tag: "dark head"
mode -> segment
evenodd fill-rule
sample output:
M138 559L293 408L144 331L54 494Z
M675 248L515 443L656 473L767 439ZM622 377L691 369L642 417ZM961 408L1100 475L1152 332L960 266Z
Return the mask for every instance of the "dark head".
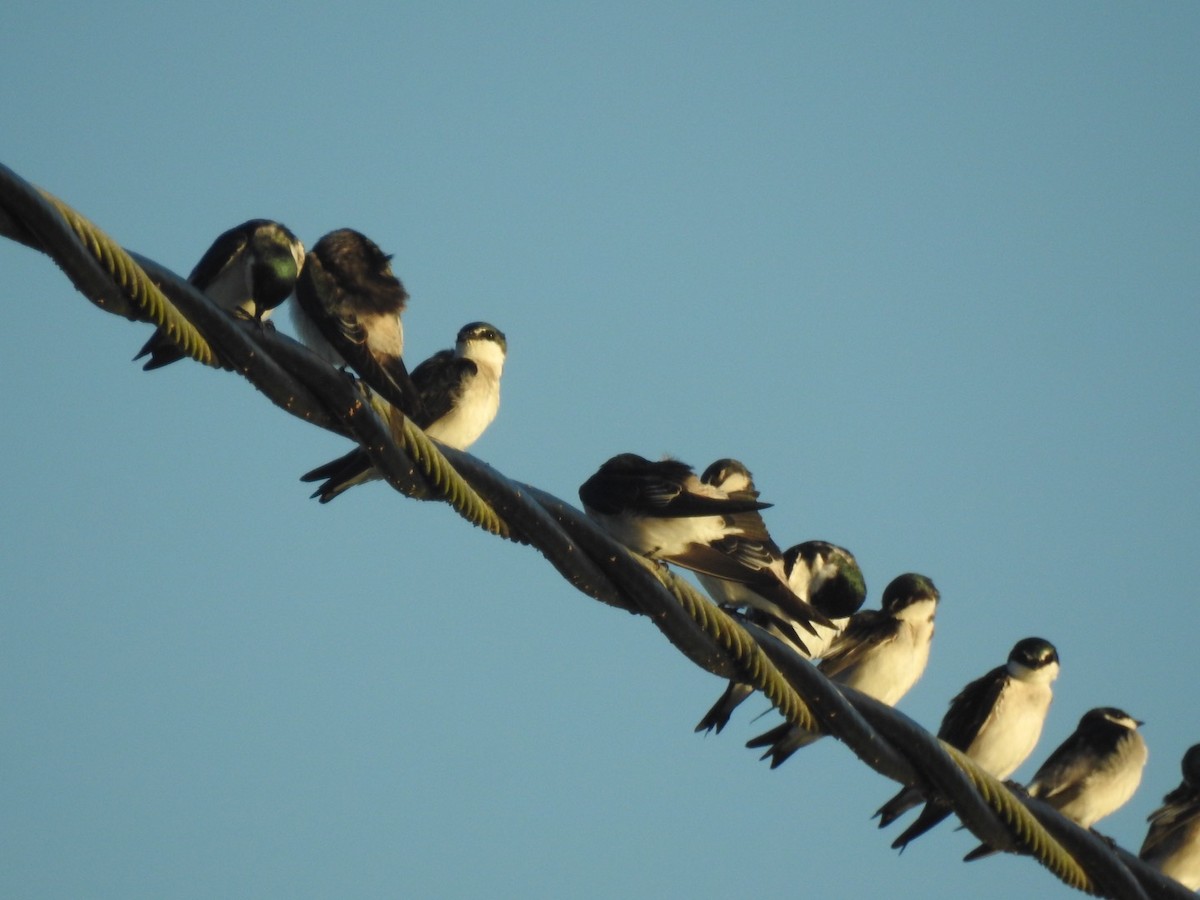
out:
M885 611L894 615L919 602L930 601L936 606L940 601L940 593L928 577L914 573L907 573L894 578L885 588L882 598L882 607Z
M323 236L306 256L301 279L301 289L305 282L322 273L341 293L353 296L355 304L368 312L381 313L398 313L403 310L408 295L399 279L393 274L390 263L391 256L385 253L371 240L359 232L349 229L339 229Z
M705 484L727 492L742 491L755 491L753 477L747 468L740 461L730 458L724 458L716 461L706 468L701 477L701 481Z
M1191 787L1200 789L1200 743L1189 748L1183 756L1181 765L1184 782Z
M462 327L457 334L456 343L460 351L470 342L488 342L498 344L503 355L507 353L507 343L505 334L493 325L482 321L470 323Z
M861 608L867 593L865 580L854 556L846 549L825 541L808 541L789 548L784 554L785 570L790 574L797 571L796 566L802 566L809 574L807 592L809 602L819 611L829 618L841 618L851 616Z
M1115 726L1132 732L1145 723L1135 719L1123 710L1113 707L1102 707L1092 709L1085 713L1079 723L1079 729L1092 728L1108 729Z
M251 274L256 317L261 320L263 312L278 306L292 293L303 264L305 253L303 245L289 229L279 223L266 220L253 220L240 227L251 227L250 248L253 258Z
M1034 672L1044 671L1052 669L1056 670L1059 663L1059 657L1055 647L1049 642L1041 638L1031 637L1019 641L1013 648L1008 657L1008 668L1014 675L1023 670Z

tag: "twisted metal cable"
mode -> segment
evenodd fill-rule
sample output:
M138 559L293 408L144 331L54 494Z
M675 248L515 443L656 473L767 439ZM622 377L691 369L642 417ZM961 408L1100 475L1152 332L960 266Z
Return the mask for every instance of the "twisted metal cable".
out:
M981 768L965 753L942 741L942 749L949 756L991 808L1005 824L1017 839L1040 863L1068 886L1092 894L1097 893L1092 880L1075 859L1042 826L1028 809L997 779Z
M348 423L362 404L311 392L312 371L308 391L264 349L268 333L226 316L193 286L154 262L160 280L173 282L174 296L185 309L179 310L135 259L90 221L51 194L34 188L6 167L0 166L0 204L8 215L5 232L45 252L70 274L81 251L101 266L108 279L97 286L93 271L74 283L79 289L102 309L136 319L146 319L164 328L185 353L206 365L222 365L209 339L221 345L227 364L249 379L282 408L328 427L340 419L345 434L376 431L368 416L358 415L357 425ZM465 518L494 534L507 536L507 526L457 474L424 432L394 411L387 418L401 420L391 436L417 465L435 492ZM394 456L386 458L379 467L386 474L396 468ZM133 306L119 304L110 290L113 285L120 291L115 297L130 300ZM316 411L322 405L335 414L331 418ZM328 392L330 380L317 378Z
M97 227L49 192L35 188L0 164L0 191L7 211L25 226L43 251L57 260L67 255L64 238L68 233L107 274L119 293L108 291L92 293L80 286L80 290L102 309L132 318L146 319L163 328L175 343L189 356L206 365L217 365L215 355L195 326L177 310L123 248ZM73 281L72 268L63 266Z
M217 310L200 291L153 261L130 256L79 214L0 166L0 233L49 254L83 294L103 309L171 329L188 355L235 369L285 411L358 441L387 482L411 497L444 499L468 521L509 540L534 546L576 589L603 602L649 618L679 650L699 666L723 678L735 677L760 689L793 725L832 734L874 769L904 784L919 784L953 809L976 836L997 848L1027 852L1071 887L1119 900L1194 896L1126 852L1109 846L1042 803L1014 793L900 713L850 689L840 688L770 635L734 619L665 567L643 560L616 543L574 507L538 489L508 479L469 454L437 446L406 417L364 393L358 384L285 336L237 321Z
M508 538L510 534L508 526L501 518L460 475L441 453L432 439L407 416L402 416L398 437L402 449L420 468L426 478L443 498L465 519L495 535ZM377 412L386 401L373 397Z

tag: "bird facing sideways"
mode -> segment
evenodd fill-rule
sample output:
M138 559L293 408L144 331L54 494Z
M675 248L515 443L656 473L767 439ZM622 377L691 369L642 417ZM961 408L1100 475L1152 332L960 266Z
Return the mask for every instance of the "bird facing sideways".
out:
M920 678L927 666L940 594L931 579L915 573L906 573L893 579L884 590L881 609L857 612L826 653L818 668L827 678L863 693L893 707ZM762 758L771 758L771 768L777 768L797 750L823 737L821 732L810 732L786 722L747 742L749 748L767 748Z
M506 337L497 327L485 322L472 322L459 330L454 349L440 351L421 363L412 373L412 380L421 398L424 417L413 420L432 438L455 449L466 450L480 437L497 415L500 401L500 384L507 351ZM301 480L307 482L324 481L313 495L325 504L352 486L379 478L365 450L356 449L303 475Z
M188 276L188 281L208 296L217 307L228 313L262 324L268 321L272 311L292 294L305 257L304 246L290 230L278 222L262 219L252 219L222 233L207 250ZM144 370L158 369L184 358L185 354L163 329L159 327L134 358L150 357L143 366Z
M418 420L423 414L420 398L403 361L404 334L401 319L409 295L391 269L390 259L374 242L353 229L340 229L324 235L307 255L296 285L296 302L292 305L293 321L300 337L311 349L334 366L349 365L369 388L407 415Z
M1186 751L1181 762L1182 780L1179 786L1164 796L1162 805L1148 817L1150 826L1139 853L1141 859L1194 892L1200 888L1200 744L1195 744Z
M938 738L967 755L981 768L1000 780L1006 779L1029 755L1036 745L1052 700L1052 685L1060 670L1058 653L1052 644L1042 638L1027 638L1018 642L1009 654L1007 662L968 684L952 701L938 731ZM892 848L902 850L913 840L937 825L950 814L950 808L935 800L929 800L916 820L892 844ZM927 799L921 787L910 786L904 788L875 813L880 819L879 828L885 827L905 812Z
M1139 786L1148 756L1147 746L1138 729L1144 723L1113 707L1101 707L1086 711L1073 733L1056 748L1026 787L1029 796L1040 799L1083 828L1089 828L1127 803ZM964 856L965 862L980 859L997 851L984 844Z
M759 511L771 505L759 501L754 490L723 490L702 482L687 464L670 459L653 462L635 454L625 452L608 460L580 486L579 494L587 514L619 542L647 558L666 561L694 571L749 588L741 602L753 605L796 623L815 635L814 623L829 625L828 619L793 592L787 583L781 556L765 530Z

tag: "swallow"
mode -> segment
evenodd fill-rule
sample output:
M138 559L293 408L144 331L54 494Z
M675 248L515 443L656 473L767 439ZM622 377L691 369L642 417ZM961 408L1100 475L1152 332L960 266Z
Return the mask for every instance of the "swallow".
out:
M1130 799L1140 783L1148 755L1147 745L1137 729L1145 723L1134 719L1122 710L1110 707L1094 708L1084 714L1075 730L1049 757L1026 787L1029 796L1041 799L1081 827L1089 828L1124 805ZM997 851L983 843L964 857L964 862L980 859Z
M1164 796L1162 805L1148 817L1150 826L1139 853L1141 859L1192 891L1200 890L1200 744L1195 744L1187 750L1182 760L1182 781L1179 786Z
M816 625L818 635L800 640L795 625L753 608L746 611L741 617L758 625L782 641L806 659L814 659L824 654L861 606L866 596L865 580L854 556L847 550L824 541L809 541L792 547L782 553L789 585L795 594L808 602L831 621L832 627ZM721 732L737 706L753 693L753 687L732 679L725 691L696 727L694 731Z
M930 579L914 572L895 577L884 590L881 610L869 610L856 613L826 653L818 668L825 676L838 683L866 694L893 707L920 678L927 665L934 629L934 621L941 594ZM771 767L775 769L797 750L818 740L823 734L803 730L787 722L747 742L749 748L767 748L762 758L771 758Z
M293 292L305 255L304 246L289 229L279 223L262 219L253 219L220 234L189 274L188 281L211 299L217 307L231 314L264 324L276 308ZM134 359L150 356L143 367L145 371L157 369L183 358L185 354L161 327L153 334Z
M1027 638L1018 642L1009 654L1007 662L968 684L951 702L937 735L939 739L966 754L981 768L1000 780L1006 779L1030 754L1038 741L1052 698L1052 685L1060 670L1058 653L1052 644L1042 638ZM910 842L935 826L950 814L949 806L930 799L916 820L892 844L893 849L903 850ZM927 799L921 787L912 786L904 788L874 814L880 818L879 828L885 827L905 812Z
M757 499L759 495L750 472L741 461L725 458L712 463L700 476L700 483L729 495L735 494ZM753 594L752 587L743 580L732 580L700 572L698 579L712 598L720 605L727 608L762 606L771 603L769 599ZM788 581L782 553L767 531L765 524L757 511L743 513L743 521L756 536L754 552L761 557L761 566L774 574L773 584Z
M500 382L507 351L506 337L497 327L484 322L473 322L459 329L454 349L440 351L424 361L413 370L412 379L420 397L425 416L414 421L433 439L459 450L466 450L479 438L495 418L500 404ZM325 504L350 487L380 477L372 465L368 454L360 447L303 475L300 480L307 482L324 481L312 496Z
M373 242L357 231L343 228L324 235L308 253L296 284L296 303L292 305L293 321L301 340L333 366L349 366L375 392L412 419L422 418L421 400L402 359L404 339L401 317L409 296L392 270L389 257Z
M654 462L628 452L609 459L578 490L586 513L622 544L647 558L670 562L704 575L747 586L742 602L796 623L815 635L814 623L829 625L829 620L789 588L781 554L767 533L758 511L771 506L758 500L755 491L723 490L701 482L687 464L671 459Z

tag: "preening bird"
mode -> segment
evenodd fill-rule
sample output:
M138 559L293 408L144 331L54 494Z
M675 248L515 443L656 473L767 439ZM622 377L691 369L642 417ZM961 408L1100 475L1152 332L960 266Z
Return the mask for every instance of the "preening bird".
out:
M262 323L268 320L273 310L293 292L305 255L303 244L281 223L263 219L252 219L221 234L204 254L188 276L188 281L208 296L217 307L229 313ZM152 335L134 359L150 356L143 367L144 371L160 368L183 358L185 354L161 327Z
M809 541L793 546L783 553L784 566L791 589L829 619L833 626L815 625L817 636L807 636L801 641L795 624L753 608L740 615L747 621L754 623L782 641L803 657L813 659L824 654L860 607L866 596L865 582L856 560L848 550L824 541ZM754 692L750 685L731 679L725 691L696 727L696 731L722 731L738 705Z
M757 512L771 505L758 500L756 492L745 490L726 491L702 482L687 464L671 459L653 462L630 452L609 459L580 486L579 493L586 513L621 543L645 557L665 561L747 588L741 601L796 623L815 635L814 623L829 625L829 620L791 590L787 583L782 559Z
M418 420L423 416L420 398L402 358L404 339L401 317L409 295L391 269L390 260L375 243L357 231L343 228L324 235L306 256L296 287L296 303L292 305L293 321L303 342L334 366L349 365L369 388L407 415Z

